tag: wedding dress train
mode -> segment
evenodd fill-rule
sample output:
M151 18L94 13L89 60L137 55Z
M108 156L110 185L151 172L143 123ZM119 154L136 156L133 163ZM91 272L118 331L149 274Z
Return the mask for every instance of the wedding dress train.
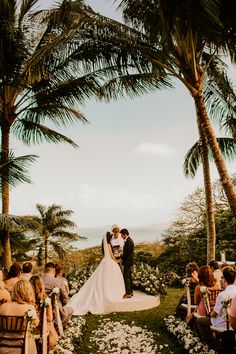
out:
M125 287L122 273L120 268L118 264L111 258L108 247L106 237L104 237L103 248L104 246L104 257L94 272L91 276L82 287L79 292L72 296L68 304L74 311L73 315L84 315L89 312L93 314L103 314L108 313L110 308L112 308L112 303L120 300L125 293Z

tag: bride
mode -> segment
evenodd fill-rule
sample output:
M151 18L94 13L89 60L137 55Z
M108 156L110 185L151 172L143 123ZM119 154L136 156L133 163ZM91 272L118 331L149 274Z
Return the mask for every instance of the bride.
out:
M101 314L108 313L112 307L112 303L121 300L123 295L125 294L125 287L122 272L113 254L110 242L112 235L108 232L103 241L103 245L104 257L94 272L82 287L79 292L72 296L68 304L74 311L73 315L84 315L89 312L93 314Z

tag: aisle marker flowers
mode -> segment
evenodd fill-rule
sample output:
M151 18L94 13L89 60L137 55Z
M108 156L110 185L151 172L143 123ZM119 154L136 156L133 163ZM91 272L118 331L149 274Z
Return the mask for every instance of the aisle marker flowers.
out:
M177 319L173 316L169 316L164 319L164 321L168 331L175 336L180 344L184 346L184 347L190 354L194 353L209 354L215 354L215 351L211 349L206 345L202 343L201 343L200 339L196 336L194 334L188 325L183 321Z
M68 323L64 332L64 338L60 338L55 348L51 351L50 350L50 354L72 354L76 352L75 350L75 346L76 342L79 343L82 338L83 334L83 332L86 322L85 318L81 316L76 316L78 317L73 317Z

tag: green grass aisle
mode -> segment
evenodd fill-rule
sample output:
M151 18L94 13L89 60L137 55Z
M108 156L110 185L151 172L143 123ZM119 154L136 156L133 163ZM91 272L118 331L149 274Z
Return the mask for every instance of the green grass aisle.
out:
M146 329L154 334L154 339L158 347L158 352L165 354L169 353L182 354L184 353L183 348L178 346L176 339L169 334L164 327L163 322L163 318L174 313L177 304L181 295L181 289L169 288L168 293L165 297L161 299L161 303L159 307L149 310L135 312L117 313L111 314L104 316L86 315L86 328L83 340L78 348L77 347L76 353L85 354L95 354L99 351L93 342L89 342L92 335L92 331L97 329L102 319L107 318L112 321L119 321L124 320L126 324L139 326ZM168 343L168 347L163 345ZM163 348L159 346L165 346Z

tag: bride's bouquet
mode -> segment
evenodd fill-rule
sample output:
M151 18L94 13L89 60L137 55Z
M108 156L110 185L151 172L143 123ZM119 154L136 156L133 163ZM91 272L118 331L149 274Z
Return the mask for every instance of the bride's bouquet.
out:
M122 250L120 246L114 246L113 249L113 254L116 259L117 259L121 258L122 254Z

